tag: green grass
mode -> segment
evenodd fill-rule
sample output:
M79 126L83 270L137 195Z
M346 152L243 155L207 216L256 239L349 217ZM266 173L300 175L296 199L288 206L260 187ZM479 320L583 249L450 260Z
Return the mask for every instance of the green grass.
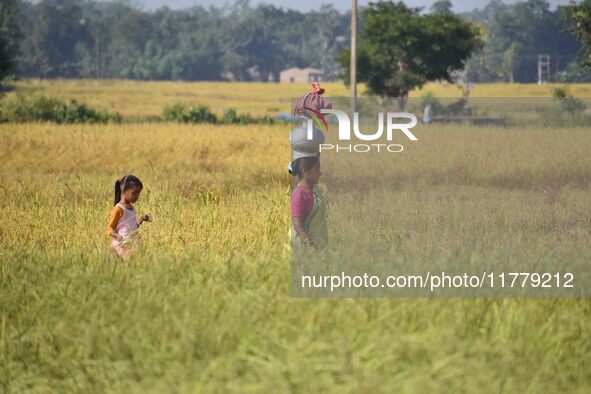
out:
M20 125L0 124L0 215L0 383L7 392L383 392L432 393L589 392L591 381L588 360L591 349L591 304L588 300L550 299L295 299L290 297L290 254L286 239L289 224L287 164L289 153L284 126L90 125ZM481 210L494 221L490 242L511 239L507 231L539 231L538 237L526 237L516 247L556 246L556 227L565 244L588 250L590 237L588 185L590 135L586 129L526 130L516 134L506 130L447 127L422 131L419 141L399 158L392 177L400 183L393 195L398 204L413 203L459 230L461 242L477 238L470 230L483 223L471 213ZM110 255L104 231L111 206L113 182L124 173L134 173L146 184L136 208L154 215L154 222L142 228L143 248L125 262ZM412 210L400 218L410 236L406 248L420 256L420 240L434 241L443 253L462 249L452 232L442 235L443 221L426 227L428 216L412 215ZM509 196L515 198L499 205L489 205L491 196ZM533 202L530 217L518 208L529 200ZM545 215L553 215L555 227L543 227ZM273 146L278 154L265 153Z

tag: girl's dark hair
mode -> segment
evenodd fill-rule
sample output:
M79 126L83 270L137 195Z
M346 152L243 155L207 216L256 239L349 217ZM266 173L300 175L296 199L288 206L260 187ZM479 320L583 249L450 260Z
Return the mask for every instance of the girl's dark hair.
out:
M319 163L319 155L308 157L303 157L299 158L292 162L291 169L291 175L297 176L301 179L303 175L304 171L311 169Z
M135 186L139 187L141 190L143 187L142 183L135 175L127 175L121 178L120 178L115 182L115 186L114 191L115 192L114 205L120 202L121 198L121 192Z

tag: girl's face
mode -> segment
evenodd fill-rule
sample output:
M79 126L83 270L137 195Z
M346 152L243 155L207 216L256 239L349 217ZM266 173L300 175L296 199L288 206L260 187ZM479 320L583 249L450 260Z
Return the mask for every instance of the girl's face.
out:
M318 163L313 167L304 171L304 178L308 183L313 184L317 184L321 175L320 167L320 163Z
M131 187L122 191L122 194L127 202L131 203L135 203L137 201L142 190L140 187L136 186L131 186Z

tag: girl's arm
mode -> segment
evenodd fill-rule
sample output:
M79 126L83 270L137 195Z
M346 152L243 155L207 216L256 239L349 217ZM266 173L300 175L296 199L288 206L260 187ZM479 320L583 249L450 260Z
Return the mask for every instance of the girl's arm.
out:
M138 226L140 226L144 221L149 222L152 220L150 215L144 214L145 215L141 215L139 219L137 221Z
M118 239L121 239L121 236L115 232L117 225L119 221L123 215L123 210L120 206L115 206L112 211L111 214L107 228L106 232L108 236Z

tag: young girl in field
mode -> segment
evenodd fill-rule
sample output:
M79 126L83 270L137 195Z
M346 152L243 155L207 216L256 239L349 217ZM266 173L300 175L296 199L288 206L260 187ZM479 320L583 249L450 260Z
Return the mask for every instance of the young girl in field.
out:
M293 175L298 177L299 181L291 196L291 206L292 228L291 234L292 246L296 248L303 246L311 246L320 249L324 248L328 243L327 223L326 219L327 213L327 206L326 201L318 185L319 180L321 173L319 155L300 157L293 162L291 166Z
M151 222L150 215L142 215L138 220L133 204L138 200L143 187L141 181L136 177L132 175L126 175L115 182L115 197L114 201L115 205L112 210L111 215L107 229L107 233L112 239L111 248L120 256L127 256L130 251L129 247L140 225L144 222Z

